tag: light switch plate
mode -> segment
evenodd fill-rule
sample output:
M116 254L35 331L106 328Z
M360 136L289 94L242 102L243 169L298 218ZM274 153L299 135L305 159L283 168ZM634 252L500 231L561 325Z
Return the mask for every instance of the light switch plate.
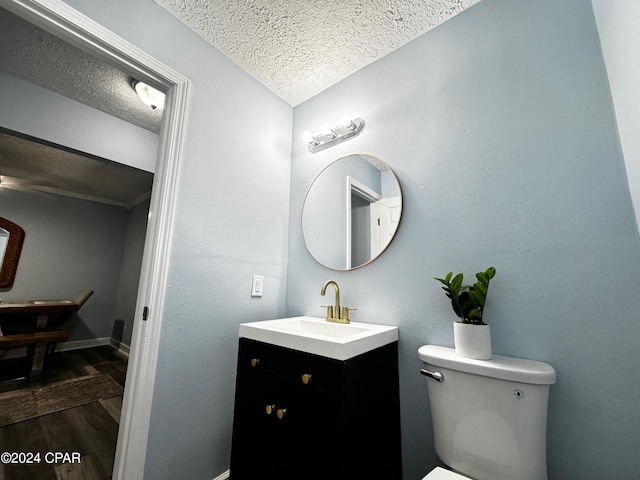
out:
M261 297L263 294L264 276L260 275L252 275L252 285L251 296L254 297Z

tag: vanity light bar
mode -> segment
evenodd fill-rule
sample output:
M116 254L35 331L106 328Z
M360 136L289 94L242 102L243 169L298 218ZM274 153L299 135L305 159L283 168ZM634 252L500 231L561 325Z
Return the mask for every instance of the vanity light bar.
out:
M343 142L358 135L364 126L364 120L360 118L352 119L340 117L342 124L332 128L327 127L323 128L323 132L313 136L309 131L304 133L303 137L308 143L308 148L311 153L315 153Z

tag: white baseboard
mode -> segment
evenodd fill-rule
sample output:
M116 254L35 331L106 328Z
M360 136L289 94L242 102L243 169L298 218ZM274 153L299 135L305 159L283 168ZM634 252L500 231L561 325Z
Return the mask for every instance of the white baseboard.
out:
M228 480L230 477L230 472L228 469L227 471L214 478L213 480Z
M121 343L111 337L103 337L92 339L62 342L58 343L55 351L58 352L69 351L107 345L111 345L118 349L122 353L128 357L130 348L129 346ZM0 359L9 359L22 357L26 356L27 351L26 347L22 348L16 348L0 352Z
M130 346L120 342L112 337L110 339L110 345L117 349L118 351L128 357L129 357L130 351Z
M109 345L111 340L110 337L104 337L100 338L90 339L85 340L69 341L58 343L55 351L68 351L94 347L100 346Z

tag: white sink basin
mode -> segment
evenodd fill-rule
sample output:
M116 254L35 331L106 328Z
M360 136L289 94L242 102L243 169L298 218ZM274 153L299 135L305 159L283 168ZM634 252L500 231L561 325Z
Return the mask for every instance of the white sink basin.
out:
M322 318L303 316L296 317L240 324L239 333L240 337L251 339L283 347L340 360L345 360L398 340L398 328L393 326L353 322L349 324L340 324L328 322Z

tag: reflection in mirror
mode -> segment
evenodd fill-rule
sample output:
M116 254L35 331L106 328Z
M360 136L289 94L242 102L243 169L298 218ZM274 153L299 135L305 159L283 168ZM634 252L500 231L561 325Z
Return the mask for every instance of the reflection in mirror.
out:
M302 230L305 243L312 256L320 263L329 268L336 270L351 270L365 265L376 259L386 248L394 236L400 221L402 203L400 186L395 175L386 163L372 155L354 154L339 159L327 166L316 178L310 188L305 199L302 216Z
M4 258L10 235L8 231L1 228L0 229L0 266L2 263Z
M20 254L25 235L24 230L14 223L0 217L0 260L1 264L0 273L0 288L4 288L9 287L13 284Z

